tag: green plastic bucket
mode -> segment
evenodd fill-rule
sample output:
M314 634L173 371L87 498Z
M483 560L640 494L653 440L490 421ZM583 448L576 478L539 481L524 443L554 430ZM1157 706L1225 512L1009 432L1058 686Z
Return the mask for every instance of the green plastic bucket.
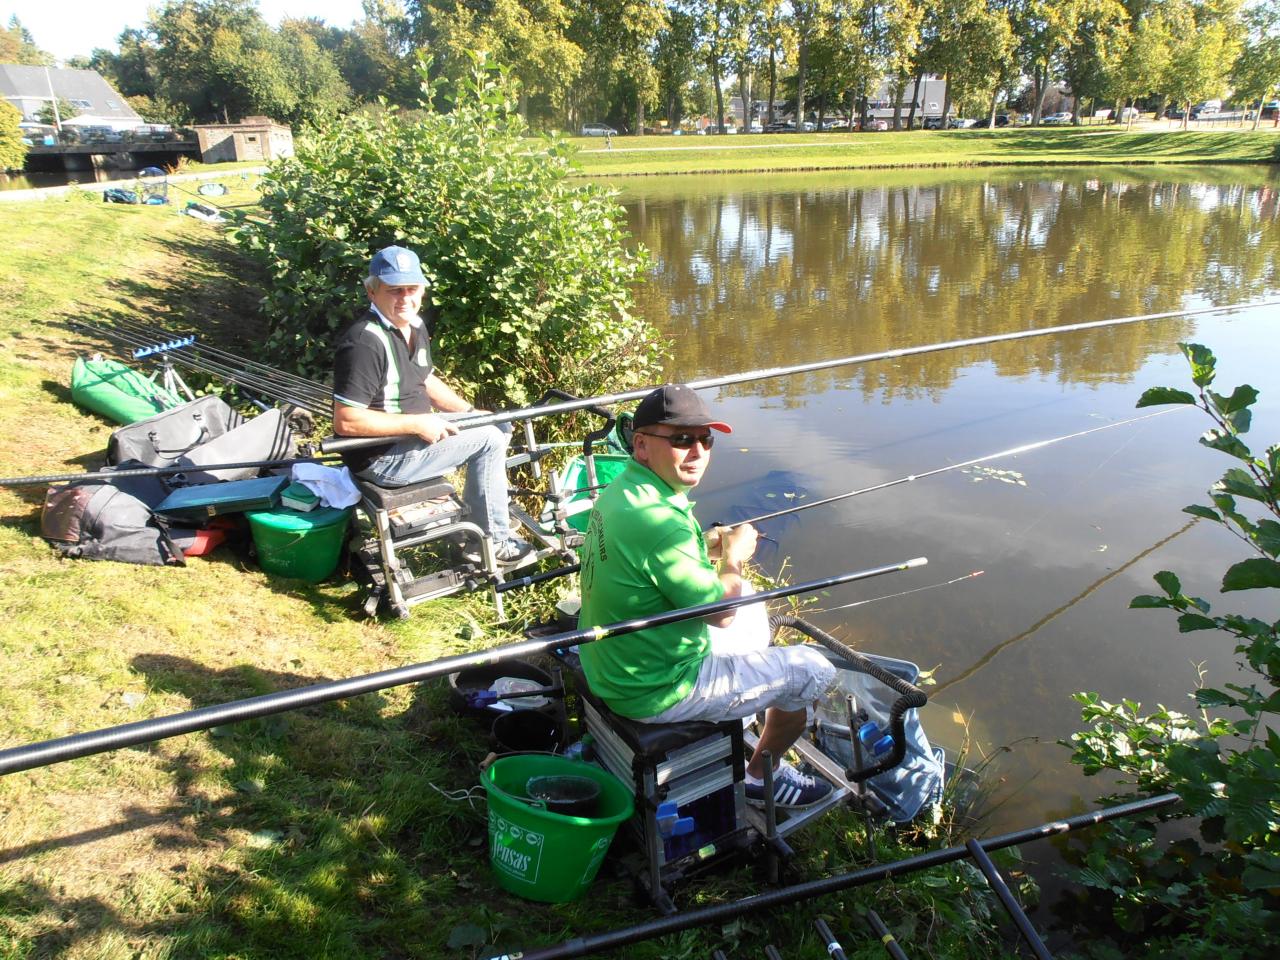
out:
M309 512L299 512L283 508L265 511L251 511L247 513L260 566L265 571L275 575L317 583L329 577L337 567L346 536L350 509L321 507Z
M568 902L583 895L596 876L619 824L633 815L633 798L627 787L610 773L594 765L547 754L518 754L496 759L480 778L488 796L490 861L498 886L527 899L548 902ZM553 776L587 777L601 786L593 817L568 816L549 811L529 800L525 789L531 778Z

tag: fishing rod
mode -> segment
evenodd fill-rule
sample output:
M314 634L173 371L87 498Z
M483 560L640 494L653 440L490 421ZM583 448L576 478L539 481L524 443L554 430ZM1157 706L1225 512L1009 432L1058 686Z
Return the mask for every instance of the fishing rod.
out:
M294 404L318 415L327 415L331 410L332 396L324 386L301 380L281 383L271 378L272 374L254 369L239 369L224 362L204 356L200 348L190 344L183 344L167 350L151 352L170 355L174 361L197 371L212 375L233 383L237 383L278 400ZM133 359L141 359L149 354L145 352L171 335L164 331L138 332L101 326L93 326L73 321L69 324L75 329L99 336L133 349ZM227 355L235 362L247 367L251 362L232 355Z
M942 582L915 588L897 593L880 596L824 609L811 611L815 614L825 614L858 607L873 603L902 597L923 591L935 589L983 576L986 571L978 570L961 576Z
M329 388L321 382L244 357L203 342L198 341L190 348L197 352L221 360L242 364L267 376L308 389L320 396L331 395ZM173 334L169 331L156 327L152 327L130 318L114 318L112 326L118 329L127 329L145 336L154 336L162 339Z
M964 844L914 855L909 858L815 880L786 886L734 901L712 905L642 922L630 927L582 936L546 947L526 949L498 956L493 960L555 960L591 956L635 943L692 929L727 922L741 916L759 917L761 913L783 905L810 902L815 898L970 858L972 853ZM983 850L988 852L1067 833L1117 819L1152 812L1180 802L1177 793L1166 793L975 841Z
M195 356L184 355L178 352L186 348L178 347L171 350L150 352L171 357L173 361L198 372L204 373L247 388L277 400L290 403L302 408L315 415L327 415L331 409L331 402L307 393L280 386L257 375L233 368ZM156 344L154 340L136 335L115 331L95 331L81 327L116 343L132 349L132 359L143 359L148 349Z
M1260 307L1280 305L1280 299L1257 302L1147 314L950 341L927 345L901 348L786 367L776 367L688 382L691 389L710 389L783 376L952 349L1103 328L1146 321L1214 314ZM613 405L642 398L652 391L653 387L638 389L589 398L538 405L514 410L476 415L455 421L460 428L470 428L576 411L592 405ZM325 453L385 443L385 438L342 437L324 440L320 446Z
M249 720L443 676L471 667L492 664L505 660L539 654L687 620L711 616L752 603L783 598L908 570L928 564L927 558L917 558L745 596L736 597L621 622L569 631L544 639L522 641L477 652L284 691L6 749L0 751L0 775L31 769L245 720Z
M993 460L1034 451L1062 441L1073 439L1179 411L1188 408L1176 407L1107 424L1066 435L1021 445L976 458L854 490L810 503L803 504L728 524L719 524L712 528L730 529L750 523L754 524L854 497Z
M133 468L122 470L105 470L71 474L0 478L0 487L38 486L87 480L107 480L131 477L163 476L194 472L206 473L220 470L281 467L301 463L331 463L336 461L336 456L323 456L268 460L246 461L216 464L191 464L156 467Z

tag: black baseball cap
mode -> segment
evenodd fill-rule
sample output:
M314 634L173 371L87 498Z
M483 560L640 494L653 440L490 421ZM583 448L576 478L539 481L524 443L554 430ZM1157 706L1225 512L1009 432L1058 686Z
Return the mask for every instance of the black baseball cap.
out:
M683 427L706 426L724 433L731 433L732 429L728 424L714 419L704 402L692 388L683 384L665 384L642 399L634 414L634 427L638 429L652 425L666 425Z

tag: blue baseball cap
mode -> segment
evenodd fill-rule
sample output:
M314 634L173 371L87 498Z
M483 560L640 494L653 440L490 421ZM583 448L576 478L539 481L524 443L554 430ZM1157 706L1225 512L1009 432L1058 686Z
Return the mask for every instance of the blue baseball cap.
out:
M378 251L370 261L369 276L389 286L426 285L426 279L422 272L418 256L411 250L398 246L390 246Z

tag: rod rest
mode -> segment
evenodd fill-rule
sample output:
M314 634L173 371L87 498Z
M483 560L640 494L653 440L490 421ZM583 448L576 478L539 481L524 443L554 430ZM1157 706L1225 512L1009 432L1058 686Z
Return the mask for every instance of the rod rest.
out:
M819 628L799 618L783 614L770 616L770 629L775 635L779 628L790 628L808 637L849 663L858 671L869 675L899 694L890 709L890 729L894 743L892 751L878 763L862 770L846 769L846 777L852 782L862 782L896 766L905 758L906 742L904 719L907 710L925 706L929 699L921 689L888 671Z

